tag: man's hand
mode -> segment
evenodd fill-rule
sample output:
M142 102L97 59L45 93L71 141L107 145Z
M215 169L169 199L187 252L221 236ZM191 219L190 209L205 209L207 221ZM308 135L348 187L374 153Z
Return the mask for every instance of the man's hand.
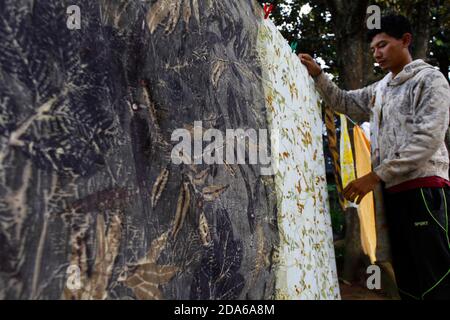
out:
M375 186L382 180L373 172L372 172L350 183L344 190L344 197L349 201L355 203L355 200L357 200L356 204L359 205L362 200L367 194L375 189Z
M301 52L298 56L301 62L305 65L307 69L309 74L313 77L315 77L319 75L322 71L321 67L317 64L311 56L307 54L303 54Z

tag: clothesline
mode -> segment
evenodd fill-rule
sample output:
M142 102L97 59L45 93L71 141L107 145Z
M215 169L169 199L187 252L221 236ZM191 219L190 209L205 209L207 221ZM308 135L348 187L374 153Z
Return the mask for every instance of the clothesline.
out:
M345 115L345 116L354 126L358 126L359 128L359 125L352 120L348 115Z

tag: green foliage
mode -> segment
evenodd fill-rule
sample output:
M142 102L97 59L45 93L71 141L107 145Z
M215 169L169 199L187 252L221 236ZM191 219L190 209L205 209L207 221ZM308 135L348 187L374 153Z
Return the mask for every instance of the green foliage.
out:
M343 230L345 222L345 218L344 213L341 208L340 205L338 198L337 189L335 184L328 184L328 190L330 206L330 212L333 232L334 234L341 235L343 232Z
M321 57L329 67L327 71L339 79L339 74L343 72L337 64L337 40L335 34L340 33L333 28L341 28L332 23L331 5L339 5L335 0L315 0L311 1L305 0L256 0L262 5L266 3L272 3L276 5L270 16L288 42L298 41L297 52L309 53L315 57ZM423 31L429 29L430 43L427 58L432 63L439 66L444 74L449 71L450 59L450 2L445 0L376 0L369 3L381 6L383 14L394 12L406 15L411 20L418 42L422 41ZM309 14L301 15L301 8L308 3L312 9ZM380 70L376 69L378 75Z
M272 20L289 43L298 41L297 52L308 53L316 58L321 57L330 68L329 72L337 76L336 54L334 34L330 20L331 16L324 1L293 0L290 5L287 0L275 1L271 1L257 0L262 5L265 3L277 3L270 16ZM311 5L311 10L308 14L300 15L301 9L306 4Z

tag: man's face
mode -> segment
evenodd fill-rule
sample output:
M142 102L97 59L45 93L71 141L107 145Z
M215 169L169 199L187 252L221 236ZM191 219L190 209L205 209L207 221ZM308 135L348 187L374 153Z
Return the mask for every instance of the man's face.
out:
M370 46L375 60L383 70L389 70L398 65L404 59L404 55L407 54L408 47L410 42L410 34L405 34L402 39L397 39L388 35L385 33L380 33L375 36L372 41Z

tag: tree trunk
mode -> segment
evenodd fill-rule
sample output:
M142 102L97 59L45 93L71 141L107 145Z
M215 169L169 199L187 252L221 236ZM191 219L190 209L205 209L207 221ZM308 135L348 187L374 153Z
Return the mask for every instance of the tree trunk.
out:
M449 76L448 75L450 71L450 55L446 54L447 55L442 54L442 56L439 56L437 60L438 62L439 68L440 70L449 82L450 82Z
M373 69L373 62L369 53L367 41L365 41L366 31L365 20L368 1L352 1L328 0L328 5L330 9L336 40L336 46L339 70L341 70L339 77L343 87L348 90L359 89L367 84L367 80Z
M368 1L350 1L330 0L327 1L332 17L332 21L336 38L336 46L339 70L341 70L339 75L343 88L349 90L354 89L358 89L366 85L369 77L372 73L371 60L368 54L367 45L365 41L365 28L364 23ZM348 281L355 281L357 277L360 273L360 269L364 267L363 262L363 258L364 254L362 250L358 214L351 209L345 210L346 218L346 227L345 252L343 272L344 279Z
M413 12L410 13L413 30L414 37L413 38L413 55L412 53L414 59L422 59L426 60L429 46L430 35L431 25L431 16L430 12L431 0L424 0L418 2L414 5Z

